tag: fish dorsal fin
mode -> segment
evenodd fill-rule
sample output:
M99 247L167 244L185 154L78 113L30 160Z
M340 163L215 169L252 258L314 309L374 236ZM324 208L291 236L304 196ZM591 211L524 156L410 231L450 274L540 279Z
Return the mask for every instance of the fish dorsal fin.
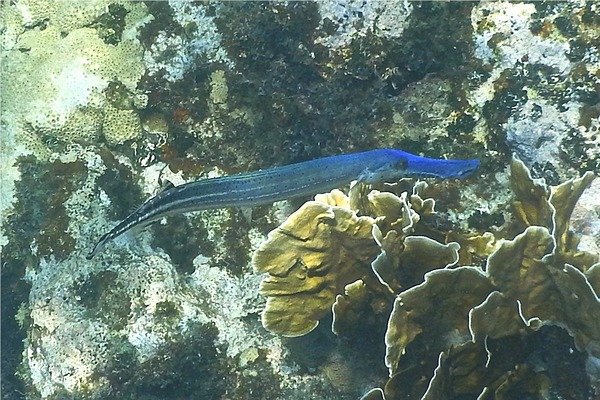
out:
M252 211L253 211L251 207L241 207L239 208L242 214L248 223L251 223L252 221Z
M159 183L161 186L161 187L158 193L161 193L166 191L176 186L169 180L167 179L162 180L164 179L159 178Z

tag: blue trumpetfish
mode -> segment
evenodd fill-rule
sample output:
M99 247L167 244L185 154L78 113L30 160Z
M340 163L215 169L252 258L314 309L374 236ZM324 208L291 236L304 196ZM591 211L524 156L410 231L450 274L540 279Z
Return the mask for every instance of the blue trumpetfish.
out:
M170 187L148 200L107 233L102 236L85 258L91 259L102 250L105 244L133 228L142 227L170 215L207 209L234 207L248 207L267 204L277 201L329 191L355 180L367 184L383 182L392 182L404 177L463 178L474 172L479 167L479 160L458 160L432 159L393 149L378 149L364 152L327 157L258 171L196 181L177 186Z

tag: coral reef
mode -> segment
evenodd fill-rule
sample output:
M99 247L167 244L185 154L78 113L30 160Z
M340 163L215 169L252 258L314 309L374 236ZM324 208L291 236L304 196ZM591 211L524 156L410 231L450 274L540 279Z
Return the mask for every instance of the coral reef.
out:
M112 82L119 82L126 91L134 92L145 69L141 61L142 49L136 37L128 32L148 20L143 3L124 3L121 7L127 14L124 24L123 38L116 44L108 44L98 35L97 28L88 27L96 20L105 14L115 13L117 8L105 8L112 2L98 1L70 6L69 2L49 3L32 1L22 3L20 8L3 7L3 12L15 19L21 18L20 24L9 25L8 29L23 30L15 34L16 40L8 45L13 51L5 53L2 72L7 82L3 89L7 100L3 102L3 113L10 114L17 129L32 132L44 139L49 137L68 143L79 140L90 141L97 140L105 123L109 132L107 139L112 143L119 143L142 134L139 128L135 132L129 129L131 117L125 113L111 112L110 101L104 93ZM126 137L118 136L121 129L125 132ZM130 104L127 111L135 112ZM35 98L29 95L36 92Z
M591 170L598 173L598 139L596 122L582 123L582 115L589 115L587 111L598 101L593 82L597 80L599 46L596 40L590 38L585 32L597 28L598 20L590 16L597 14L596 7L584 2L574 2L551 5L542 3L525 3L510 5L506 3L492 3L482 4L475 8L471 18L475 33L475 56L482 61L486 70L478 87L474 88L470 102L485 116L489 128L506 137L506 145L537 172L543 173L554 184L568 175L565 165L582 171ZM576 88L570 85L578 81Z
M513 358L511 347L499 348L494 344L524 342L547 331L544 327L557 326L566 331L579 352L587 352L592 364L600 357L600 304L595 277L600 255L576 249L579 241L569 228L569 220L578 199L594 178L591 172L555 187L548 187L543 180L534 180L523 163L515 158L511 166L511 180L514 192L515 222L505 233L520 229L525 230L509 241L496 236L496 247L491 251L485 246L474 246L482 257L489 254L484 266L457 266L459 245L455 242L444 245L426 237L410 235L424 223L415 209L433 214L433 207L419 208L425 201L413 192L412 201L417 207L406 204L407 192L398 197L391 193L367 192L355 186L348 199L336 191L307 203L285 221L255 253L253 261L258 271L270 273L261 286L261 293L268 298L263 315L263 326L276 333L293 336L308 333L326 314L326 309L332 307L334 333L342 337L360 325L376 323L372 316L387 311L384 286L396 295L387 326L385 360L391 376L383 391L385 399L423 398L430 399L463 395L475 396L485 393L496 398L508 398L508 394L543 390L560 395L576 391L582 396L590 396L597 372L588 366L589 380L578 388L562 388L559 377L548 371L553 366L541 366L533 357L516 360L508 367L502 360L506 352ZM581 361L577 369L581 373L586 369ZM421 377L418 384L413 383L415 375ZM416 367L415 360L422 360Z
M261 283L261 293L269 298L263 314L263 325L270 331L288 336L296 336L303 335L313 330L321 319L331 307L337 294L349 283L361 278L368 270L369 263L377 251L377 246L371 234L373 221L365 217L357 218L350 209L311 202L304 205L276 230L270 233L268 241L257 250L252 260L257 272L268 272L270 277Z
M206 398L353 399L375 386L366 398L451 398L594 397L600 381L596 294L600 288L598 183L587 170L599 174L598 6L592 2L410 2L406 1L248 2L14 0L0 3L2 98L0 109L0 241L2 248L2 394L7 398ZM177 183L377 147L394 147L432 157L481 158L481 176L466 181L402 182L374 187L354 186L347 195L337 192L254 209L252 214L227 209L175 217L136 236L122 237L91 263L82 257L99 236L168 181Z

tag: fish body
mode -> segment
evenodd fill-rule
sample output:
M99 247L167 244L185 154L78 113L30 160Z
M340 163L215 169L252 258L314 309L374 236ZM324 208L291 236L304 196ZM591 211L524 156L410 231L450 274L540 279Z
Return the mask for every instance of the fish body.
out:
M425 158L396 149L378 149L364 152L327 157L258 171L196 181L172 187L159 193L147 201L107 233L103 235L85 258L91 259L102 250L105 244L133 228L141 228L170 215L208 209L235 207L249 207L272 203L277 201L329 191L355 180L368 184L383 182L392 182L404 177L460 178L468 175L477 169L479 164L479 160L445 160Z

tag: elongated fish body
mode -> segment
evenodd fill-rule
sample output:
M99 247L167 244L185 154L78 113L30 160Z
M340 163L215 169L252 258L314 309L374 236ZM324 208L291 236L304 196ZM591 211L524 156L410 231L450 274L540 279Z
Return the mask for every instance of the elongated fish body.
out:
M167 189L147 201L101 238L86 258L91 259L102 250L105 244L131 229L145 226L170 215L208 209L235 207L248 207L268 204L277 201L329 191L355 180L369 184L381 182L390 182L406 177L462 178L475 171L479 164L479 160L451 160L431 159L392 149L379 149L365 152L329 157L258 171L196 181Z

